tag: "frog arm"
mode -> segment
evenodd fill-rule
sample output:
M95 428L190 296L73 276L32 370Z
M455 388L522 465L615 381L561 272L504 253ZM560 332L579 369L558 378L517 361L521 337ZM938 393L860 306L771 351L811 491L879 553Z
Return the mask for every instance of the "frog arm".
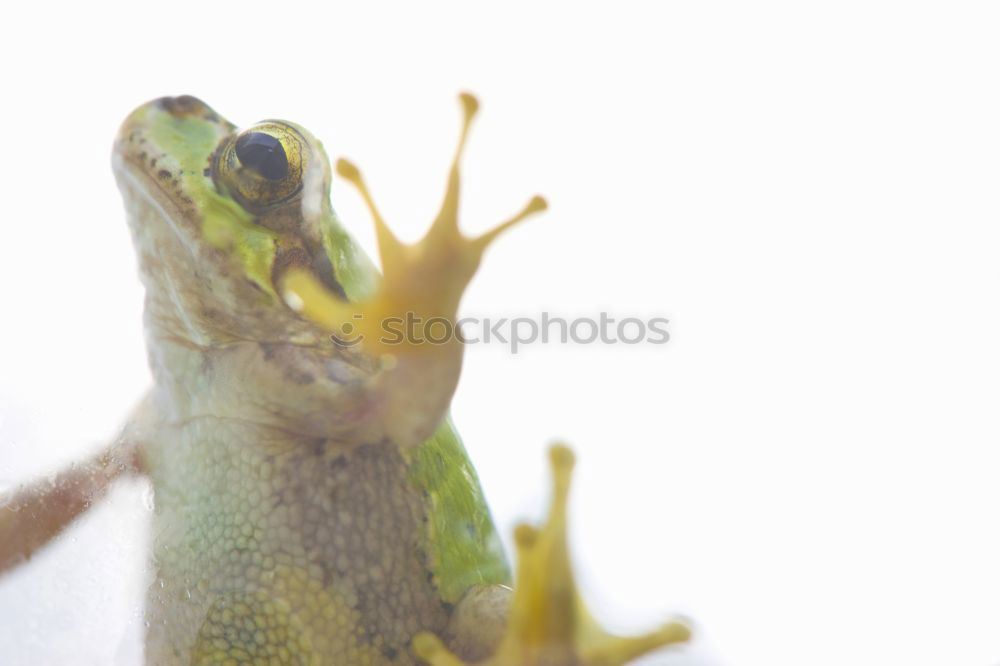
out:
M499 234L530 215L546 208L543 198L535 196L519 214L478 238L466 238L459 232L457 217L459 179L458 167L464 141L478 104L470 95L462 95L465 122L441 210L424 239L414 245L403 245L391 232L380 215L357 168L345 160L338 161L337 172L358 188L374 220L384 277L372 299L351 304L335 296L307 271L289 270L281 285L286 301L306 317L343 339L358 339L364 350L381 361L382 369L372 378L373 401L384 432L400 446L415 445L428 436L442 419L457 382L462 356L462 341L454 334L441 344L434 344L433 321L453 326L460 297L478 267L484 250ZM601 629L584 606L570 567L566 534L566 511L573 457L566 447L554 447L551 456L555 489L550 517L543 530L524 525L516 530L518 566L513 593L504 585L472 585L456 606L443 637L454 650L484 666L618 666L658 647L686 641L691 631L684 622L670 622L657 631L631 638L615 636ZM413 653L433 666L460 666L464 663L435 636L424 632L413 638ZM405 320L411 316L412 325L401 340L386 336L385 322Z
M139 450L134 437L139 419L133 419L116 442L88 460L73 464L55 475L0 496L0 574L29 560L34 554L57 536L72 522L103 498L113 482L120 477L141 472Z
M404 447L418 445L434 432L441 421L457 385L464 349L456 326L457 309L463 293L478 268L484 251L496 237L528 216L546 209L545 201L536 195L519 214L480 236L469 239L460 232L458 223L459 167L467 133L479 104L470 94L460 96L465 117L459 145L454 158L442 207L426 236L414 245L401 243L383 220L357 167L343 158L337 161L337 172L358 189L374 220L383 276L373 297L354 304L337 297L307 270L291 269L283 276L282 289L287 303L306 317L343 339L361 343L362 348L381 363L381 370L373 376L369 389L376 418L387 438Z
M114 480L123 475L137 470L132 455L125 454L117 447L111 447L86 461L72 465L51 479L42 480L0 498L0 573L27 561L36 552L59 534L68 525L103 497Z

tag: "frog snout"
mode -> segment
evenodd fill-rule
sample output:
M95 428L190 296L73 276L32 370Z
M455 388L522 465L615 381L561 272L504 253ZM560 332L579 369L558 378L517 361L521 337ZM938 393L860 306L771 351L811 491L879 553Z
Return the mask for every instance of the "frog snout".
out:
M159 97L138 107L124 120L115 142L115 152L128 155L136 161L145 162L163 154L183 151L177 142L184 138L191 138L192 146L206 137L199 133L206 130L220 139L234 131L235 127L216 113L209 105L191 95ZM157 166L151 162L147 167L151 170ZM169 145L162 144L162 140L175 143Z
M158 107L176 117L181 117L190 115L202 117L211 120L217 120L218 116L209 106L199 99L190 95L183 95L174 97L162 97L152 102Z

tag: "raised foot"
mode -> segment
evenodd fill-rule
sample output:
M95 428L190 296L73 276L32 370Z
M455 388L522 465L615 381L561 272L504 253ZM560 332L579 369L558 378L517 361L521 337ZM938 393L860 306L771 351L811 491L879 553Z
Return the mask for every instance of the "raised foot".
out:
M337 161L337 173L357 187L374 220L383 276L378 291L372 299L362 303L347 303L328 291L313 275L303 270L289 270L283 281L285 300L307 317L345 340L358 341L371 353L396 355L430 347L441 337L440 324L443 319L453 332L459 300L479 265L483 252L497 236L521 220L546 208L545 200L537 195L515 216L481 236L470 238L463 235L458 228L458 206L460 186L459 166L469 128L479 105L472 95L462 94L460 98L464 114L461 136L450 171L446 193L440 211L425 237L414 244L403 244L391 231L381 216L358 168L343 158ZM405 336L395 334L405 326Z
M576 587L569 559L567 540L567 503L574 458L568 447L556 445L550 451L554 490L548 522L540 529L527 525L517 526L515 533L518 566L512 603L505 633L495 654L479 664L483 666L615 666L626 663L663 646L687 641L690 637L690 628L682 622L672 622L650 633L634 637L614 636L603 630L589 614ZM432 666L464 666L464 662L449 651L435 635L422 633L414 637L413 650L418 657Z

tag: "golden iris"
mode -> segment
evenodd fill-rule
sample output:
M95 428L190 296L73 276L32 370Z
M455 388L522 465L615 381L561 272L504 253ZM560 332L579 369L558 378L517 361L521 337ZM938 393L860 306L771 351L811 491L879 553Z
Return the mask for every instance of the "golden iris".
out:
M287 201L301 192L303 177L308 160L308 149L305 141L295 128L279 121L263 121L232 137L218 154L213 170L216 183L225 189L248 209L260 209Z

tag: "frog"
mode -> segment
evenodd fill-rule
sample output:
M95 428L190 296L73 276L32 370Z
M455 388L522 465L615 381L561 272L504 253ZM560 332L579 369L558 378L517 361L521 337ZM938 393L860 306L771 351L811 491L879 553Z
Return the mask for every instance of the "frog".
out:
M495 238L548 207L543 197L533 196L520 212L478 237L462 234L458 220L462 155L479 100L463 92L461 129L440 210L421 241L402 243L383 218L358 167L342 157L332 166L321 142L299 124L270 118L241 129L194 96L163 97L141 105L126 117L114 141L112 160L145 290L144 325L153 386L129 417L119 437L95 457L4 498L0 512L0 572L29 559L104 496L117 478L148 477L153 493L151 579L145 601L145 661L150 664L529 665L614 665L690 639L690 623L678 617L641 636L621 637L603 630L589 613L575 582L567 540L568 496L575 455L564 443L551 446L552 503L543 526L520 525L515 528L516 567L512 573L474 468L448 412L463 364L464 342L455 324L463 293ZM342 224L330 201L334 172L353 185L374 221L381 271ZM386 321L411 322L404 339L386 335ZM445 340L431 337L434 323L453 332Z

